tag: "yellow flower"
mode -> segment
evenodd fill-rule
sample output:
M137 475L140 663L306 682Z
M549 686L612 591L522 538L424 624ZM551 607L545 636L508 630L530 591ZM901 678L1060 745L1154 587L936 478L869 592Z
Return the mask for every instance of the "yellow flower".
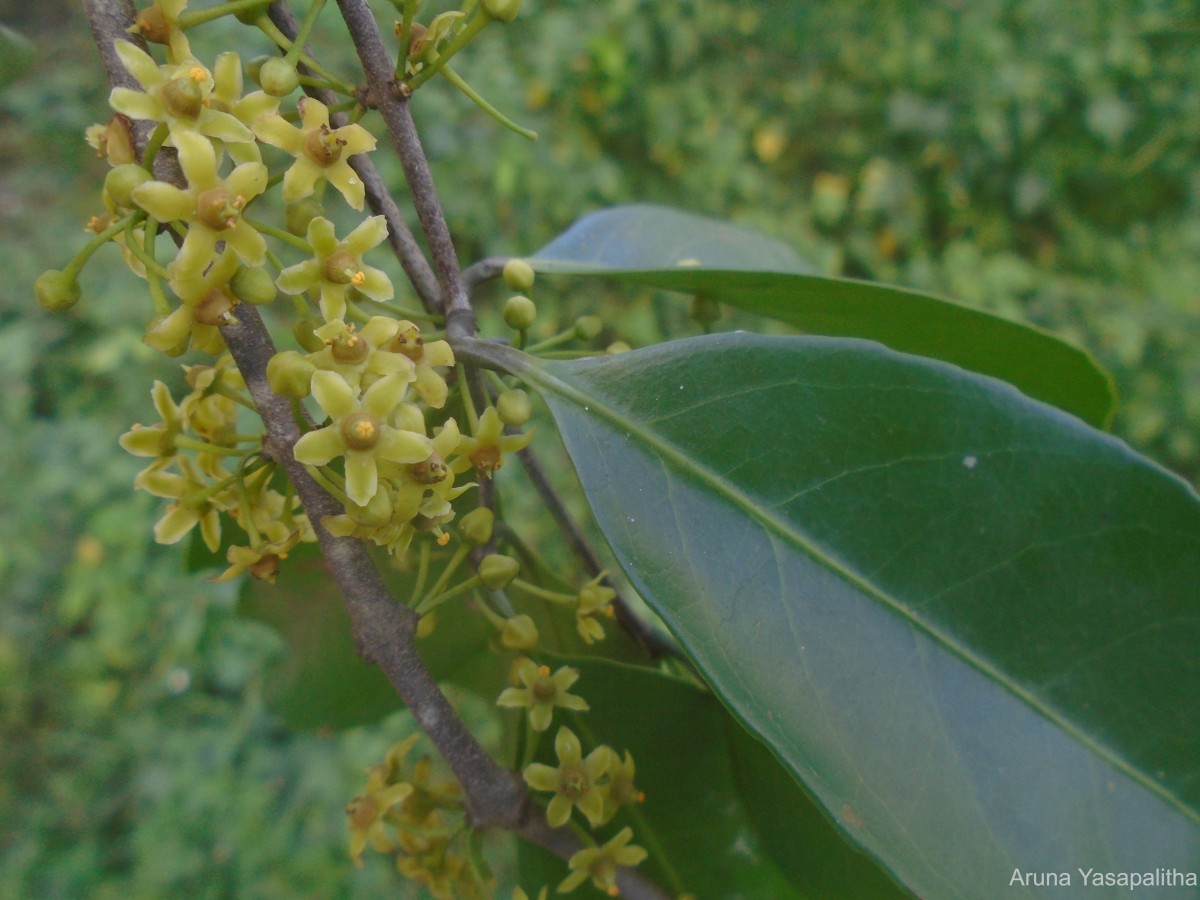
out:
M548 667L538 665L527 657L519 657L513 665L513 677L522 686L505 688L498 698L497 705L505 707L525 707L528 711L530 726L537 731L544 731L550 726L554 707L559 707L570 710L585 711L589 709L587 702L580 697L569 693L569 689L579 678L578 670L563 666L552 675Z
M262 236L241 218L241 212L250 201L266 189L269 174L263 163L247 162L237 166L224 180L218 175L216 153L209 139L195 133L179 133L176 138L180 164L189 185L185 190L164 182L152 181L137 186L132 193L134 202L160 222L183 221L188 227L186 236L172 267L172 288L182 295L179 284L182 280L198 278L212 260L217 242L222 240L247 265L261 265L266 259L266 243Z
M604 789L596 783L607 771L614 753L611 748L601 744L584 759L579 740L569 728L561 727L556 735L555 749L559 762L558 768L534 762L524 770L524 778L531 788L540 791L553 791L554 795L547 808L547 822L552 827L563 826L570 818L572 809L577 807L594 827L602 821L605 801Z
M360 398L341 376L334 372L318 371L313 374L312 392L319 405L333 421L331 425L303 435L294 447L295 458L302 463L320 466L339 456L345 457L346 494L349 499L360 506L367 506L379 489L378 464L382 459L400 463L417 463L427 459L433 451L433 444L424 434L392 427L388 422L395 407L403 401L408 384L403 375L389 375L374 383Z
M307 230L307 238L315 256L281 271L276 283L280 290L289 295L299 294L319 285L321 311L326 321L343 320L346 316L346 294L351 285L373 300L387 300L393 296L393 286L385 272L362 264L362 254L381 243L387 237L387 227L383 216L375 216L365 220L342 240L338 241L333 223L322 217L313 218Z
M616 896L616 875L621 866L636 866L648 856L646 849L629 843L633 835L632 831L628 826L601 847L586 848L575 853L568 862L572 872L558 887L558 893L566 893L574 889L590 877L595 887L611 896Z
M114 88L110 94L110 107L131 118L166 123L175 142L181 134L201 135L232 143L253 141L254 133L232 115L213 108L207 102L213 90L214 84L212 73L195 59L189 58L173 65L160 66L147 53L128 41L120 40L115 43L115 49L123 65L141 86L141 91L120 87Z
M504 434L504 425L494 407L488 407L480 417L478 427L474 435L464 437L459 448L460 457L453 464L454 472L461 473L472 467L482 476L489 477L503 464L503 454L515 452L527 446L532 439L532 430L522 434Z
M329 126L329 109L317 100L305 97L296 103L301 117L301 127L297 128L278 115L265 115L254 124L254 134L263 142L281 149L297 159L284 175L282 188L285 202L291 202L312 195L318 180L324 179L334 186L354 209L362 210L365 198L364 185L349 165L348 157L375 149L376 140L364 127L353 123L334 130Z

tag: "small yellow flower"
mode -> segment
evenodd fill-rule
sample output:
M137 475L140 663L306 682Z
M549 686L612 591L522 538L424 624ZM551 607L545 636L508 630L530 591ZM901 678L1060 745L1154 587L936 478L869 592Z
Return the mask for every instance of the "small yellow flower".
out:
M183 221L188 227L184 242L172 266L172 286L178 293L180 280L199 277L212 260L217 243L222 240L246 265L259 266L265 261L267 248L264 238L241 218L242 209L266 189L268 177L267 167L257 162L241 163L223 179L218 174L216 153L211 142L200 134L184 132L176 136L179 160L188 184L186 190L164 182L152 181L137 186L132 193L133 201L160 222Z
M555 749L559 762L558 768L534 762L523 772L525 780L533 790L555 792L547 807L547 822L552 828L567 824L573 808L578 808L593 826L600 824L604 813L605 792L598 782L608 769L614 753L611 748L601 744L584 759L579 740L569 728L561 727L556 735Z
M321 466L338 456L345 457L346 492L349 499L365 507L378 492L378 462L384 460L400 463L417 463L429 458L434 449L430 439L422 433L394 428L388 422L395 407L403 401L408 383L403 375L393 374L376 381L360 398L341 376L334 372L318 371L313 374L312 392L319 405L333 421L331 425L303 435L294 447L295 458L302 463Z
M348 289L352 286L372 300L387 300L393 296L393 286L387 275L380 270L363 264L362 255L387 237L387 227L383 216L375 216L365 220L341 241L337 239L333 223L322 217L313 218L307 230L307 239L313 250L313 257L282 270L276 282L280 290L289 295L299 294L314 287L319 287L321 312L327 321L345 320L347 308L346 300Z
M620 867L639 865L648 855L645 849L629 843L633 836L632 830L628 826L601 847L586 848L575 853L568 862L572 872L558 887L559 894L572 891L590 877L595 887L611 896L616 896L616 877Z
M318 180L324 179L334 186L354 209L362 210L365 198L365 187L348 162L349 157L375 149L376 139L362 126L353 123L334 130L329 126L329 109L317 100L305 97L296 103L301 117L301 127L297 128L278 115L269 114L257 120L253 130L259 140L283 150L297 159L283 177L283 198L287 203L312 195Z
M611 617L613 613L611 603L616 596L615 590L599 582L606 576L602 573L582 587L576 598L576 614L577 630L585 643L590 644L603 639L605 635L603 627L596 617L602 615Z
M579 678L578 670L564 666L552 675L548 667L538 665L527 657L519 657L513 665L513 680L522 686L506 688L499 696L496 704L503 707L525 707L528 711L530 726L537 731L545 731L551 723L554 707L577 711L585 711L590 708L583 698L569 693L569 689Z
M459 448L460 457L454 462L454 472L461 473L473 467L482 477L490 477L503 463L504 454L516 452L529 444L533 435L532 430L521 434L504 434L504 425L494 407L488 407L480 417L478 427L474 435L464 437Z

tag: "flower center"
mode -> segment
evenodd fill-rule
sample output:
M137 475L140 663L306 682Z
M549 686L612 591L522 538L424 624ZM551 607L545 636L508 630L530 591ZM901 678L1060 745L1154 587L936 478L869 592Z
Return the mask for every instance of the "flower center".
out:
M422 361L424 355L423 338L415 325L398 333L389 346L390 350L401 354L418 363Z
M372 449L378 441L381 433L380 421L366 411L358 411L347 416L342 420L340 429L348 449L363 451Z
M534 682L531 688L531 692L535 699L541 702L551 702L557 697L558 689L553 680L547 676L540 676Z
M223 185L198 193L196 200L196 219L205 226L217 231L235 228L246 202L244 197L234 195Z
M167 110L171 115L179 118L194 119L198 116L203 107L203 91L201 83L193 78L189 75L174 78L167 82L160 90L160 96Z
M576 764L564 767L561 775L559 792L571 800L576 800L587 794L591 787L590 780L582 764Z
M447 477L448 469L442 458L435 453L423 461L411 464L409 469L412 480L419 484L431 485L439 483Z
M160 8L155 4L142 9L138 14L135 21L138 31L149 43L168 44L170 31L169 23Z
M349 334L341 334L330 343L331 355L336 362L347 364L353 364L361 362L368 356L370 349L367 343L357 335Z
M347 142L330 129L328 125L323 125L308 132L305 137L304 151L311 160L322 167L327 167L335 163L341 158L342 150Z
M483 474L490 474L499 468L501 464L501 452L499 447L494 445L486 445L480 447L468 457L477 471Z
M324 264L324 273L326 280L336 284L361 284L363 279L358 262L353 254L346 250L338 250L326 258Z

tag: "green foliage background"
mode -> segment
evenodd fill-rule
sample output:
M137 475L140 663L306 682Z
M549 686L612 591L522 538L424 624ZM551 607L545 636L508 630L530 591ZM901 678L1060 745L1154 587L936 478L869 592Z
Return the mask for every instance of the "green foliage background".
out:
M665 203L751 225L796 246L821 272L892 281L1034 321L1089 347L1115 373L1122 400L1116 433L1195 483L1200 476L1200 90L1194 77L1200 30L1193 4L1163 0L1080 4L1043 0L919 3L795 2L527 0L517 25L480 40L457 65L494 103L543 135L535 146L502 130L441 84L424 89L414 105L463 257L532 251L592 208L637 200ZM149 379L181 385L177 363L159 358L139 342L149 305L107 250L84 273L85 301L67 317L51 319L35 308L30 287L39 270L61 264L83 243L82 224L96 211L103 168L80 140L84 126L104 118L106 92L84 20L73 4L3 2L0 19L35 40L40 58L29 73L0 92L0 239L9 265L0 290L0 501L0 896L370 896L395 887L382 859L357 870L348 864L342 805L360 786L362 770L408 729L402 713L375 727L334 734L292 733L265 712L262 686L283 645L270 629L235 616L236 589L186 575L176 548L156 547L149 538L157 504L129 487L138 466L115 445L118 434L150 414ZM686 302L647 292L561 298L563 314L604 306L613 337L644 344L685 319ZM383 150L375 157L401 195L398 167Z

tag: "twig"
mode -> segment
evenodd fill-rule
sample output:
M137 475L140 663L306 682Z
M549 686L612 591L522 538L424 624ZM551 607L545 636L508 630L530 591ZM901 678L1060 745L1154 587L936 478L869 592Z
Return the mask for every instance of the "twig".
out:
M420 224L428 243L445 303L446 332L448 337L472 337L476 332L475 319L463 283L458 261L425 155L409 110L407 99L394 80L394 68L373 15L365 0L337 0L366 76L369 93L373 96L395 145L412 195Z
M488 257L477 261L465 269L462 274L464 287L469 297L474 300L477 291L481 285L497 277L502 273L504 266L508 261L507 257Z

